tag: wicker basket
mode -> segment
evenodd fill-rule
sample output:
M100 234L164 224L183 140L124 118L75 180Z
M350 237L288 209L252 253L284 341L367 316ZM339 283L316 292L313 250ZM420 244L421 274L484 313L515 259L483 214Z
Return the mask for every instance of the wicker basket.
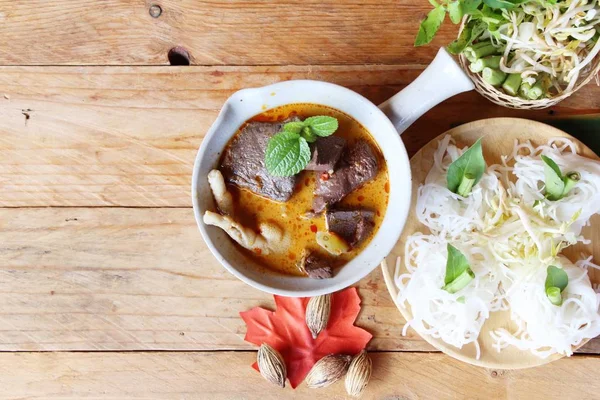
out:
M471 72L469 68L469 62L462 53L458 56L461 67L473 82L477 91L483 96L494 103L505 107L517 109L542 109L553 106L570 96L595 78L598 80L598 75L600 72L600 55L598 55L589 67L579 75L578 79L573 89L564 92L554 97L535 100L529 100L509 95L489 84L483 80L480 74ZM468 19L466 17L462 22L460 29L459 35Z

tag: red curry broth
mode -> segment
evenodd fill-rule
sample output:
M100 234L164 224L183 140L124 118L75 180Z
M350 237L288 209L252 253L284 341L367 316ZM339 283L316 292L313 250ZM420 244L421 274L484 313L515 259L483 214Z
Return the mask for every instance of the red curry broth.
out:
M329 260L334 268L342 266L357 255L366 247L381 224L387 207L389 190L388 171L382 154L376 143L368 131L354 119L338 110L324 106L313 104L291 104L266 111L254 117L249 121L273 122L282 121L293 116L297 116L303 119L314 115L328 115L338 119L339 127L334 135L342 136L350 146L359 139L367 140L376 153L380 167L375 179L358 188L336 204L336 208L362 208L376 211L374 222L375 226L370 236L359 245L349 252L337 257L328 254L316 243L316 231L326 231L324 214L308 220L305 216L312 208L316 180L321 174L310 171L302 171L298 176L296 187L290 200L284 203L274 201L263 197L245 189L241 189L233 185L227 185L233 195L236 207L236 213L244 225L257 229L259 222L269 221L288 231L292 236L292 245L286 253L264 255L239 247L249 257L259 264L273 271L289 275L304 275L297 267L304 249L315 251Z

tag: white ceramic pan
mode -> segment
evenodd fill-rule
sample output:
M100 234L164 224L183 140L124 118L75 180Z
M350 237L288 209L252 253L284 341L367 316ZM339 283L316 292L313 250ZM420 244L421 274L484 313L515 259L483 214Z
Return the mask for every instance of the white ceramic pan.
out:
M246 89L236 92L227 100L201 145L194 166L192 186L193 207L197 223L201 233L212 253L227 270L246 283L265 292L287 296L313 296L337 291L353 284L371 272L393 248L401 233L408 215L411 198L411 173L408 156L399 134L423 114L437 104L456 94L473 89L473 84L447 52L441 49L432 63L414 82L379 107L355 92L340 86L320 81L302 80L287 81L259 88ZM319 280L268 273L242 254L221 229L205 225L202 221L202 216L206 210L216 210L207 179L208 172L216 167L222 151L228 142L244 122L267 109L294 103L309 103L325 105L339 110L351 116L365 127L378 143L388 166L390 186L389 201L382 225L367 247L356 257L336 272L334 278Z

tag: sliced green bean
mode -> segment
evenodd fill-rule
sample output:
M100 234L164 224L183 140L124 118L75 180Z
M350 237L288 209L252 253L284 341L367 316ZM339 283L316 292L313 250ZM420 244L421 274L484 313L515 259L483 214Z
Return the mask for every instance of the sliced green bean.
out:
M487 57L478 59L474 62L470 64L470 69L473 73L477 73L482 71L483 69L487 67L496 69L499 68L501 56L489 56Z
M487 67L483 69L482 74L483 79L488 83L493 86L500 86L505 81L507 74L497 69L494 69Z
M522 82L522 78L520 73L515 73L513 74L509 74L502 86L503 90L508 94L515 97L518 93Z

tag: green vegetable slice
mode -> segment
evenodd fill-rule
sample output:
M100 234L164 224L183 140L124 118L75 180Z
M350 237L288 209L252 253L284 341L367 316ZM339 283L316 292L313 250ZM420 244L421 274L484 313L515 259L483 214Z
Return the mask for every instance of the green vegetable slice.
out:
M554 305L558 306L562 305L562 298L561 291L559 288L555 287L550 287L546 289L546 294L550 302Z
M568 285L568 276L566 272L561 268L551 265L547 267L547 276L545 282L545 288L546 294L550 302L555 305L560 306L562 303L562 298L561 294L565 289Z
M544 163L545 183L545 195L548 200L555 201L559 200L567 195L581 178L580 174L576 172L570 172L563 176L558 165L551 159L544 155L540 155Z
M447 186L453 193L457 193L464 197L468 196L473 186L479 182L485 171L485 162L482 151L481 138L450 165L447 174ZM473 181L463 184L464 179ZM458 191L462 184L462 192Z
M465 256L460 251L450 244L448 242L447 247L448 256L446 266L446 272L444 281L445 285L442 289L447 291L450 293L455 293L469 284L475 277Z

